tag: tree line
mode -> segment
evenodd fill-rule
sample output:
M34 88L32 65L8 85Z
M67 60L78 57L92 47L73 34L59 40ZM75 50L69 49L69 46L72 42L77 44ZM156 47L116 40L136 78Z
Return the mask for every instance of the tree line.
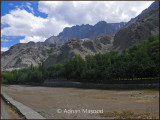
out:
M73 58L70 59L62 64L56 64L49 67L44 67L43 62L38 66L33 68L32 64L29 68L25 68L20 70L14 70L9 72L5 71L2 72L2 83L8 84L29 83L34 82L38 83L42 83L45 79L64 78L78 80L76 81L91 82L104 82L108 80L131 80L149 78L154 78L159 77L159 35L155 36L151 36L146 40L142 40L141 43L130 47L130 48L125 50L121 53L117 52L119 51L114 51L102 54L101 53L94 55L90 55L86 56L85 60L79 55L77 55Z

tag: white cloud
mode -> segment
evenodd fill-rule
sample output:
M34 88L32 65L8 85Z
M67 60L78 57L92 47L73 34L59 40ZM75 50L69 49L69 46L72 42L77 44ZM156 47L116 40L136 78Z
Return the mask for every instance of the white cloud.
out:
M3 51L3 52L8 50L10 48L6 47L1 47L1 51Z
M126 22L130 20L132 18L138 15L143 10L149 6L153 1L145 2L147 1L64 1L40 1L39 4L39 11L40 11L47 14L50 18L54 18L57 20L61 20L65 21L69 24L95 24L99 21L104 20L110 23L117 22L122 22L122 21Z
M42 42L47 39L48 38L46 38L39 36L31 36L33 37L29 36L26 36L25 39L20 40L20 43L27 43L31 41L36 42Z
M8 27L4 27L6 28L2 29L2 35L11 36L25 36L33 34L36 34L37 30L41 28L44 28L45 26L43 24L46 20L42 18L34 16L32 13L29 13L25 10L18 9L10 11L10 13L5 15L6 16L2 16L2 24L7 24L10 26Z
M10 26L8 27L4 27L1 31L1 35L4 36L23 36L26 38L22 40L19 41L22 42L35 41L33 42L43 41L47 38L53 35L57 35L58 33L62 31L63 27L69 26L63 21L57 21L53 18L44 18L35 16L31 13L30 13L23 9L17 9L15 10L10 11L10 13L5 15L6 16L2 16L1 21L2 19L2 24L4 25L6 24Z
M24 43L31 41L37 42L39 41L43 41L53 35L56 35L63 30L64 27L66 27L78 24L78 25L83 24L95 24L99 21L104 20L110 23L119 22L125 21L126 22L130 20L132 18L136 16L143 10L149 6L153 1L99 1L40 1L38 6L38 10L41 12L45 13L49 16L47 18L43 18L39 16L35 16L33 8L32 8L30 3L23 5L19 8L10 11L10 13L3 16L1 18L2 25L10 25L1 29L1 35L4 36L21 36L26 37L23 39L19 41ZM31 12L25 11L26 6Z

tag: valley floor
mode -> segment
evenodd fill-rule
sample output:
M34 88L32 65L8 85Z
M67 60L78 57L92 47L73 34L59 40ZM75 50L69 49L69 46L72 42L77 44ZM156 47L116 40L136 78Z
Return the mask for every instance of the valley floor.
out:
M110 118L157 118L159 117L158 112L159 114L159 91L157 90L103 90L89 89L67 88L44 87L35 86L13 85L4 85L6 86L2 86L2 90L8 95L18 102L20 102L36 111L46 118L51 119L57 118L65 119L63 118L78 119L82 119L105 118L103 119ZM102 110L103 108L103 114L99 113L93 114L79 112L77 113L73 113L73 111L78 110L83 110L81 109L96 110ZM72 110L72 113L65 113L64 110ZM60 111L62 113L57 113Z

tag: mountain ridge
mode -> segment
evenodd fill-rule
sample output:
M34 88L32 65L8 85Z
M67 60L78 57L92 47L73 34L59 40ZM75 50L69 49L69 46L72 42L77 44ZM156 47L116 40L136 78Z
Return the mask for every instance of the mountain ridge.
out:
M2 54L1 55L1 63L3 63L1 67L4 69L20 67L27 67L31 65L31 62L27 62L32 60L32 64L36 66L37 65L43 60L45 66L49 66L55 64L64 62L73 57L77 54L80 54L84 60L86 55L93 55L98 53L102 53L109 52L113 50L117 50L121 52L131 46L140 43L141 40L146 38L151 35L154 35L159 34L159 2L157 1L153 3L146 9L134 19L133 19L127 24L119 29L115 34L105 35L102 34L97 37L93 38L74 38L68 39L70 40L65 39L65 43L63 38L61 35L61 39L60 39L55 36L47 39L48 43L34 43L32 42L24 44L20 43L11 47L10 49ZM105 23L103 21L96 25L96 29L100 23L103 27ZM41 59L36 59L39 57ZM102 29L102 31L104 30L106 29ZM53 40L50 39L53 38ZM18 59L20 58L21 60Z
M65 27L62 32L61 32L56 36L52 36L45 41L44 43L48 45L52 44L56 44L61 45L68 41L69 39L76 38L84 39L85 38L93 39L97 37L97 36L113 34L118 30L123 27L125 26L126 22L114 23L108 23L104 21L100 21L98 22L94 25L88 25L90 24L83 25L85 24L79 25L75 25L71 27Z

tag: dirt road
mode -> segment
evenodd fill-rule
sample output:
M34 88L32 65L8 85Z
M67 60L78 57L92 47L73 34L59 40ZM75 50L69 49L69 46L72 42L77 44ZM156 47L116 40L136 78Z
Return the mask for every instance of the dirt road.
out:
M114 111L119 112L128 112L132 112L135 114L145 114L149 116L149 117L158 118L159 108L159 91L157 90L104 90L88 89L66 88L43 87L26 86L18 85L12 85L8 86L2 86L2 90L11 97L17 101L18 101L26 105L39 113L46 118L51 119L58 118L65 119L63 118L77 119L75 118L87 119L113 117L116 115L112 116L108 116L108 113L105 117L105 113L114 112ZM82 109L93 110L103 110L103 114L97 113L92 114L88 113L84 113L83 114ZM76 111L74 110L80 110L80 112L74 113L72 113ZM65 111L66 109L67 113L63 111Z

